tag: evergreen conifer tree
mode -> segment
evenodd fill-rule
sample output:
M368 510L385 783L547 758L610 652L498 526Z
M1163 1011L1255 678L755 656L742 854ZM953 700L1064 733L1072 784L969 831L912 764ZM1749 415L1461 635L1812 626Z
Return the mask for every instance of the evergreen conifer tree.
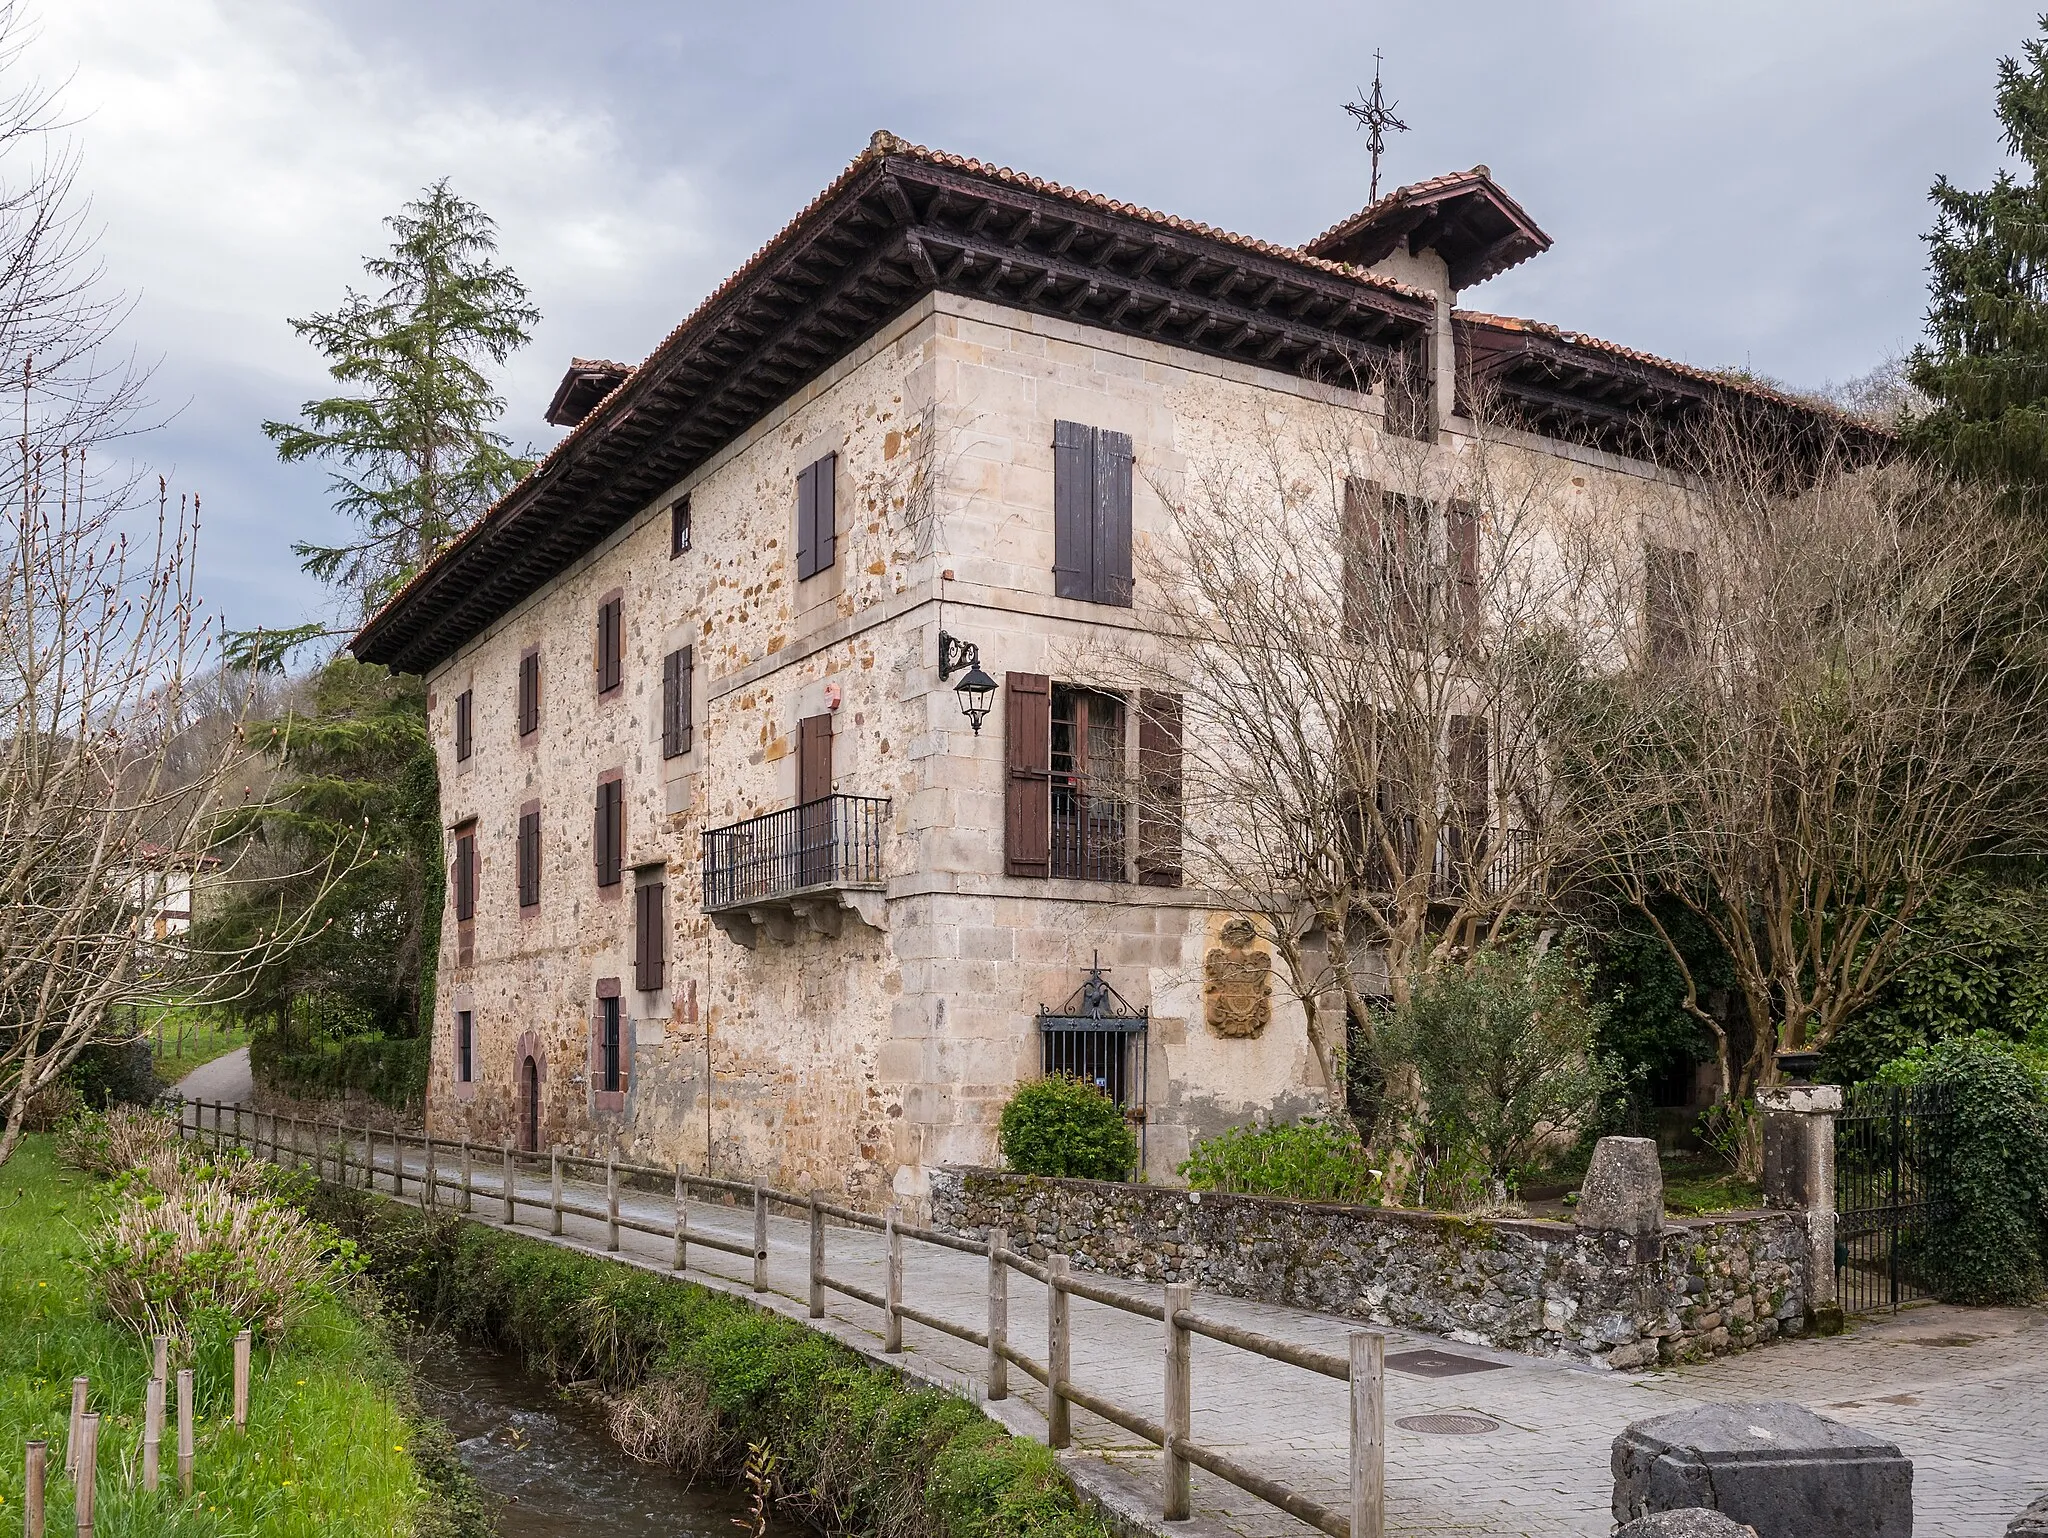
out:
M496 226L480 208L455 194L444 177L385 222L397 237L388 255L366 259L365 270L383 289L375 298L350 289L338 310L290 322L328 358L331 377L356 393L305 402L298 421L263 423L284 461L319 460L335 465L335 507L358 524L361 537L342 545L297 544L306 570L353 596L365 616L375 610L532 467L494 427L505 407L483 367L502 363L528 341L539 316L517 276L496 261Z
M1910 370L1911 382L1936 402L1933 410L1907 424L1914 445L1967 474L1996 480L2030 511L2048 513L2048 17L2042 18L2042 36L2026 41L2020 59L2000 59L1995 103L2006 149L2020 164L2020 170L2001 169L1986 192L1964 191L1943 176L1932 189L1938 219L1928 239L1931 268L1930 343L1915 351Z

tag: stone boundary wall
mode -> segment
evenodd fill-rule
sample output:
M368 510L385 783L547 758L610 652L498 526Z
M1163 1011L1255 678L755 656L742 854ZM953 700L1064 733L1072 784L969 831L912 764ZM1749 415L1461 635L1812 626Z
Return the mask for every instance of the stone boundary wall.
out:
M930 1200L934 1228L978 1239L998 1225L1035 1258L1058 1252L1096 1273L1147 1282L1185 1282L1233 1296L1318 1310L1501 1349L1600 1362L1624 1370L1751 1348L1806 1329L1805 1231L1801 1213L1755 1212L1701 1220L1667 1220L1661 1237L1644 1241L1555 1221L1483 1219L1408 1210L1336 1206L1127 1184L1031 1177L977 1168L948 1167L934 1171Z

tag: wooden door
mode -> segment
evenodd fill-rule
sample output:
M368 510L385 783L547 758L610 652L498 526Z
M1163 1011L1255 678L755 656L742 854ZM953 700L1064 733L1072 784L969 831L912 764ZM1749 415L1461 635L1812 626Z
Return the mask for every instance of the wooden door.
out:
M825 714L799 720L797 803L797 886L814 886L830 880L835 869L834 804L830 799L833 779L832 760L833 716Z
M540 1101L538 1068L536 1061L528 1056L523 1065L521 1142L524 1150L530 1153L539 1152Z

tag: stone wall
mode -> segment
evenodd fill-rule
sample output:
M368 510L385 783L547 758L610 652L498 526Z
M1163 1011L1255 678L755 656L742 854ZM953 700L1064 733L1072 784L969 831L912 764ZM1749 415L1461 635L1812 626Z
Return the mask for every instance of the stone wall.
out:
M1132 1280L1185 1282L1235 1296L1298 1306L1440 1335L1467 1343L1635 1368L1746 1349L1805 1329L1804 1234L1799 1214L1772 1212L1667 1222L1662 1238L1639 1248L1626 1238L1543 1220L1497 1220L1401 1210L1332 1206L1111 1183L1045 1179L974 1168L935 1171L930 1195L934 1227L978 1238L999 1225L1035 1257L1062 1252L1087 1269Z

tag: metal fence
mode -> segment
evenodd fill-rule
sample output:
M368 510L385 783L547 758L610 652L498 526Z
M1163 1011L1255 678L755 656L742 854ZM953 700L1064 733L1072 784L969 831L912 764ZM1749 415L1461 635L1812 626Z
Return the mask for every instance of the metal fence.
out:
M718 829L706 830L702 836L703 910L710 912L788 896L811 888L880 886L884 880L882 842L890 800L836 794Z
M1943 1203L1928 1180L1928 1145L1948 1111L1938 1091L1865 1084L1846 1091L1844 1107L1835 1119L1836 1260L1838 1299L1845 1312L1856 1313L1893 1309L1928 1292L1918 1260L1928 1235L1944 1216Z
M565 1215L604 1224L604 1249L619 1251L622 1230L672 1239L671 1269L685 1271L692 1245L749 1259L753 1291L768 1291L769 1211L773 1205L805 1214L809 1221L808 1314L823 1319L829 1291L883 1311L883 1352L901 1352L906 1321L967 1343L985 1352L984 1387L988 1400L1008 1398L1011 1365L1046 1388L1048 1445L1069 1447L1075 1405L1161 1448L1161 1510L1168 1521L1191 1516L1190 1469L1198 1467L1335 1538L1384 1538L1384 1333L1352 1331L1343 1353L1286 1341L1201 1312L1187 1284L1167 1284L1155 1297L1070 1273L1068 1257L1054 1255L1041 1262L1010 1246L1005 1230L979 1240L903 1224L895 1208L882 1217L765 1186L605 1160L517 1151L508 1141L495 1151L393 1131L315 1122L213 1102L175 1101L184 1134L211 1148L237 1147L344 1186L359 1186L480 1219L493 1207L506 1228L539 1209L551 1236L562 1236ZM1348 1384L1349 1477L1344 1505L1329 1505L1192 1439L1192 1339L1197 1336ZM1163 1415L1158 1419L1075 1382L1071 1362L1071 1300L1074 1296L1160 1323L1164 1339ZM987 1258L986 1318L975 1325L952 1320L904 1301L904 1241ZM879 1294L829 1270L828 1222L881 1234L886 1254L885 1289ZM1046 1287L1045 1354L1039 1358L1013 1344L1008 1280L1014 1271ZM738 1242L691 1224L690 1203L708 1197L751 1205L752 1238ZM620 1210L621 1181L674 1191L672 1211L652 1220ZM604 1205L581 1203L564 1190L564 1170L578 1168L603 1175ZM477 1189L478 1155L499 1167L498 1190ZM524 1177L546 1171L545 1185Z

